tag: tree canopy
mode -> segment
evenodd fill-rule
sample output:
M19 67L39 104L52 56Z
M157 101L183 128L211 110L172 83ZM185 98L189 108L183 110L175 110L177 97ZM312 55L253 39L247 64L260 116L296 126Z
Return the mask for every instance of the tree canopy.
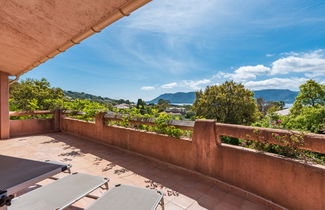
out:
M24 110L28 111L37 110L51 110L56 108L60 108L62 106L64 94L63 90L59 88L55 88L51 87L49 82L44 78L40 79L42 80L28 79L24 80L20 82L17 82L11 85L9 90L10 94L10 110Z
M256 98L256 101L259 111L265 115L269 113L274 113L272 112L278 111L284 109L285 105L285 102L283 101L265 101L263 98L259 97L260 98Z
M157 107L160 112L167 110L165 109L168 108L170 106L170 102L168 100L160 99L159 100L157 104Z
M324 85L319 84L313 80L309 80L300 86L300 92L293 106L290 110L290 114L287 116L281 116L275 113L271 113L267 115L258 122L254 124L255 126L279 128L286 129L302 131L306 131L316 133L324 133L325 129L325 108L324 104L325 100L324 97L325 93L324 89Z
M146 102L144 100L140 99L138 99L136 107L139 109L144 108L146 104Z
M243 84L238 84L232 81L228 81L221 85L216 85L207 87L204 91L198 91L196 94L196 99L194 103L193 108L197 115L202 117L211 119L215 119L219 122L235 124L241 124L248 125L256 121L258 115L258 111L253 92L249 90L244 88Z
M307 106L311 107L324 106L325 104L325 85L320 84L313 80L308 80L308 81L300 86L300 92L296 99L296 100L291 110L291 113L297 115L301 113L302 108Z

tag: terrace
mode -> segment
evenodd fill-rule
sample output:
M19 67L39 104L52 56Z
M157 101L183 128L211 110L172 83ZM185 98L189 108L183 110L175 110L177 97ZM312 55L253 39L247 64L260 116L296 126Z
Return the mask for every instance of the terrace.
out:
M169 122L180 129L194 130L192 139L179 139L168 136L134 129L108 125L107 120L120 120L100 112L93 123L69 118L61 111L9 112L8 100L9 76L15 76L17 80L21 75L69 48L147 3L149 0L133 0L99 1L85 0L79 5L57 1L48 2L42 1L10 1L1 4L0 11L1 26L0 41L0 154L38 160L48 159L71 163L73 171L106 176L111 179L109 185L123 183L161 190L165 193L166 209L280 209L284 208L295 209L325 209L325 166L313 164L259 151L221 143L221 136L226 136L279 145L285 145L277 137L289 140L292 135L301 135L295 132L216 123L212 120L199 120L195 122ZM304 144L299 148L325 154L325 135L303 134ZM11 120L9 117L27 115L40 115L49 114L52 118L43 119ZM92 200L85 198L76 203L74 209L79 209L88 205ZM152 124L152 121L141 121L134 119L133 124ZM20 193L32 190L40 186L33 186ZM47 180L37 184L39 185L48 184ZM94 193L102 194L100 190Z
M322 209L324 205L323 197L324 193L325 167L320 165L314 165L272 154L265 153L245 148L220 143L220 136L229 136L279 144L272 134L288 135L288 131L260 128L258 133L251 127L222 124L209 120L198 120L194 124L180 121L170 123L182 129L193 130L193 139L179 139L159 134L115 126L108 126L107 120L120 120L100 112L96 117L95 122L87 122L71 118L59 111L42 111L38 112L11 112L9 116L35 115L47 113L52 114L54 118L44 119L10 120L10 134L13 138L0 142L0 154L15 156L37 160L43 160L50 159L72 164L75 171L110 177L110 186L121 183L162 190L165 194L166 204L166 209L275 209L290 208L295 209L304 208ZM305 134L305 149L324 153L325 148L323 135ZM74 204L77 209L87 206L93 200L86 198ZM138 121L134 120L135 124L143 123L151 125L151 122Z
M165 209L235 209L239 208L244 209L265 209L266 205L235 193L214 181L191 172L179 169L170 165L155 161L137 154L124 151L92 142L86 139L61 133L52 133L33 136L20 137L0 142L0 153L3 154L37 160L43 160L50 159L72 164L72 171L76 171L91 174L108 177L110 178L109 186L113 186L116 184L127 184L142 187L161 190L165 192ZM88 206L94 200L86 198L74 204L75 209ZM39 184L46 184L49 182L44 181ZM38 186L32 186L31 189L33 189Z

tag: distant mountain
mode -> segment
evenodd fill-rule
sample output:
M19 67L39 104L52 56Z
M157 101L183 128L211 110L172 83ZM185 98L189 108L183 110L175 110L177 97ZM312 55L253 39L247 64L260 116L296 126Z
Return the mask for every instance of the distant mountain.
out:
M254 91L255 97L256 98L262 98L267 101L283 101L288 104L293 104L299 92L297 91L293 91L286 89L264 89L266 90L262 90Z
M188 93L182 92L179 92L175 93L169 93L163 94L154 99L148 102L151 103L158 103L159 99L162 99L167 100L171 103L187 104L191 104L194 102L195 98L195 92L186 92Z
M283 101L287 104L291 104L294 103L295 99L298 94L299 93L295 91L291 91L287 89L266 89L264 90L260 90L254 91L255 97L256 98L262 98L267 101ZM194 102L195 98L195 92L186 92L188 93L182 92L179 92L175 93L169 93L163 94L152 100L147 103L156 103L161 99L167 100L171 103L178 104L186 104L190 103L191 104Z
M119 100L113 99L106 97L98 96L82 92L68 91L64 91L65 96L74 99L88 99L92 101L95 101L101 103L110 103L114 104L129 103L127 104L132 103L128 100L120 99Z

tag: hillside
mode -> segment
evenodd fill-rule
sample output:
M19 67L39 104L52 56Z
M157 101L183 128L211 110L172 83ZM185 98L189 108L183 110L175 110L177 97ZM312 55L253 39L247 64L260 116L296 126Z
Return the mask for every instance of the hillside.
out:
M158 103L159 99L162 99L170 101L170 103L188 104L192 104L194 102L195 98L195 92L186 92L188 93L182 92L179 92L175 93L169 93L163 94L154 99L148 102L151 103Z
M106 97L97 96L90 94L82 92L68 91L64 91L65 96L74 99L87 99L101 103L109 103L113 104L130 103L130 101L128 100L118 99L120 100L113 99Z
M255 91L254 90L255 98L260 98L260 97L267 101L283 101L288 104L292 104L294 102L295 98L298 94L298 92L285 89L267 89L263 90L259 90ZM175 93L169 93L163 94L148 102L151 103L156 103L161 99L167 100L171 102L169 103L185 104L189 103L193 103L195 99L195 92L188 92L186 93L182 92L179 92Z
M295 99L299 92L297 91L293 91L286 89L264 89L266 90L262 90L254 91L255 97L256 98L262 98L267 101L283 101L286 103L293 104L295 100Z

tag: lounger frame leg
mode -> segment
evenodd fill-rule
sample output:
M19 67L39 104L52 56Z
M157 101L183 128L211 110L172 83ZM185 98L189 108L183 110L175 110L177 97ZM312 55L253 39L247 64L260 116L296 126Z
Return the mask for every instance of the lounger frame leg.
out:
M71 173L71 168L70 166L67 170L67 171L70 175L72 172Z
M97 200L98 198L99 200L99 197L94 195L89 194L84 197L86 197ZM108 182L109 180L104 184L104 188L103 186L100 186L100 188L108 190L109 188Z
M102 189L109 190L109 184L108 186L109 179L104 185L104 186L99 187Z
M160 204L162 208L162 210L165 210L164 202L164 198L163 196L160 202Z
M100 197L93 195L89 194L84 197L86 197L96 200Z

